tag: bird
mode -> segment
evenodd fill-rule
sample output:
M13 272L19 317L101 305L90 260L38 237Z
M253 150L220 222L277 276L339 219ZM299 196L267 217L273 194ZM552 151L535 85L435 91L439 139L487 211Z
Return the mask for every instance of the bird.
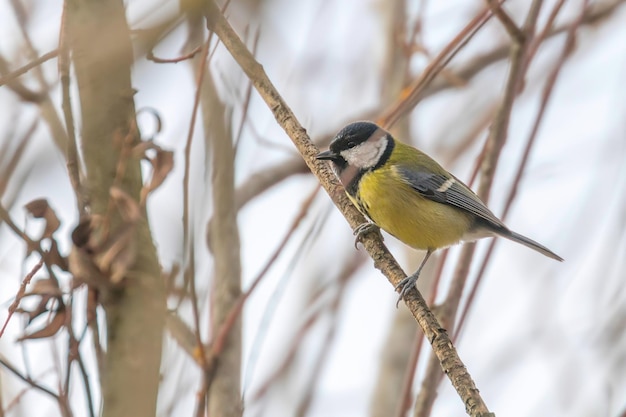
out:
M395 139L389 132L371 121L357 121L349 124L339 131L329 145L329 149L317 154L316 160L328 161L350 200L369 221L358 226L355 230L358 242L365 234L375 230L382 229L410 247L426 251L426 255L415 272L402 280L395 288L400 294L398 302L414 287L424 266L434 251L462 242L468 242L489 237L500 236L528 247L552 259L563 261L561 257L543 245L511 230L499 219L471 189L424 152Z

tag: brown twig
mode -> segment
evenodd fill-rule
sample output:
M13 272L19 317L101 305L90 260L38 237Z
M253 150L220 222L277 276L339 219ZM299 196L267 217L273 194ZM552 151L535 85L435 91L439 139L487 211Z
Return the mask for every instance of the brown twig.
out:
M60 50L56 49L47 53L23 66L0 78L0 87L14 80L20 76L24 74L30 70L58 56Z
M4 142L0 152L1 157L0 164L3 165L0 174L0 197L4 196L4 194L7 188L9 181L22 157L26 148L32 139L35 131L38 126L38 120L35 119L24 134L18 139L11 139ZM18 143L11 155L8 151L9 146L14 140ZM7 161L5 166L3 163Z
M42 68L38 65L32 67L41 92L37 93L35 97L31 97L40 107L44 119L48 122L54 141L60 148L64 153L67 139L61 122L57 113L55 105L53 104L49 93L50 87L44 75ZM30 25L27 21L28 15L23 5L18 0L11 0L11 4L20 23L18 27L24 40L24 44L27 55L33 60L37 59L38 53L27 30ZM15 91L20 88L25 89L23 85L18 86L15 84L11 87ZM9 83L15 83L16 79Z
M250 398L252 403L258 401L263 398L274 384L293 362L300 347L300 342L310 330L324 310L320 308L308 316L294 335L292 340L297 342L292 343L286 353L284 354L283 359L279 366L271 373Z
M366 221L363 217L347 198L333 173L326 164L316 160L318 150L310 140L304 128L300 125L295 116L271 83L263 68L250 53L226 20L213 0L206 2L208 28L213 30L250 79L261 96L273 113L277 121L291 139L309 167L318 179L353 228ZM466 407L466 411L473 416L486 416L490 414L469 374L466 370L445 330L440 325L417 290L413 290L406 295L405 301L431 343L443 367ZM363 240L364 246L373 259L375 266L383 272L395 287L406 276L378 237L372 236Z
M146 55L146 59L154 62L159 64L168 63L177 63L194 58L202 49L199 45L190 52L176 58L170 58L166 59L162 58L159 58L154 55L151 49Z
M411 406L412 396L412 389L418 362L422 351L424 336L418 332L415 336L412 346L410 358L406 365L407 372L405 374L405 379L402 386L402 390L399 396L400 401L398 403L395 415L397 417L404 417Z
M523 43L525 35L524 33L504 10L501 5L497 0L487 0L488 4L495 16L499 19L506 30L513 40L517 43Z
M339 282L337 290L333 299L330 303L326 312L330 317L328 317L329 323L320 349L317 353L308 382L304 384L306 388L304 393L296 408L294 416L299 417L304 417L307 415L315 395L316 381L318 381L324 367L330 356L329 352L332 346L336 335L338 324L339 308L345 292L345 288L362 263L362 256L353 256L351 261L345 264L341 272L339 273L337 281Z
M210 313L209 334L214 334L227 319L230 312L242 292L241 285L241 250L235 198L235 150L233 142L232 121L232 113L219 96L214 78L207 76L202 91L203 124L208 155L211 155L211 198L214 217L219 219L207 233L207 243L213 255L213 277L210 295ZM219 358L219 366L213 368L210 375L205 373L208 415L235 416L242 414L241 389L242 320L236 319L229 325L230 329L224 339L224 348Z
M44 260L42 256L38 262L24 278L16 295L14 300L11 304L8 309L8 316L3 326L0 330L0 338L1 338L11 318L17 309L21 300L24 296L26 292L26 288L30 283L34 276L44 264Z
M191 352L195 347L178 338L189 339L189 335L185 336L180 332L181 328L184 330L184 325L180 324L167 327L177 329L178 335L173 335L179 342L179 343L200 365L204 371L206 377L203 382L201 392L206 392L210 386L214 375L218 357L222 352L225 346L226 339L234 324L240 315L246 301L265 276L293 235L299 225L307 213L310 205L319 190L319 185L313 191L309 197L303 202L302 207L282 241L268 260L266 264L253 281L249 289L241 295L232 307L227 317L220 326L211 345L211 350L205 354L204 349L200 354L204 358L198 358L197 352ZM199 415L203 413L204 407L197 406L195 415ZM201 346L196 343L195 349ZM203 395L201 401L205 400Z
M33 388L46 394L53 398L60 406L62 415L66 416L68 414L68 410L64 409L65 403L61 400L60 396L51 390L36 382L29 377L24 375L20 372L7 361L0 356L0 364L4 367L10 372L21 380L26 383Z
M307 167L301 157L297 156L283 162L278 165L267 168L253 175L237 189L237 200L240 208L255 197L271 187L294 174L309 173ZM510 54L511 44L505 44L494 48L489 52L478 55L458 68L450 71L458 78L468 81L486 68L506 58ZM587 24L595 24L600 20L608 17L619 6L623 4L626 0L619 0L610 4L590 10L585 16L582 23ZM444 90L456 86L447 79L442 78L431 81L420 96L423 98L431 96ZM381 109L360 115L354 119L368 120L384 118L384 113L391 111L387 109ZM545 37L546 39L560 34L567 30L569 23L552 29ZM327 146L333 135L325 135L314 143L321 147Z
M471 20L436 57L412 83L404 89L399 98L379 119L379 124L385 127L390 127L403 115L413 108L417 103L423 91L426 87L458 52L478 31L489 19L492 15L491 10L484 10Z
M34 250L38 252L45 259L44 253L39 244L39 243L33 240L14 223L10 216L9 212L0 204L0 220L4 221L14 233L22 239L26 243L27 247L27 252Z
M91 387L88 374L83 360L81 355L79 351L77 350L76 355L76 362L78 363L82 381L83 381L86 398L87 406L90 417L97 417L94 409L94 403L93 398L91 392ZM76 349L79 347L77 343Z
M231 309L226 320L221 325L212 343L210 355L217 356L222 352L226 338L233 324L240 314L246 301L260 283L283 250L307 214L312 203L320 188L317 185L312 192L303 202L300 210L296 216L287 232L264 266L252 282L248 290L241 294Z
M70 89L70 48L67 37L68 35L66 14L68 5L64 2L59 39L59 47L57 51L59 52L58 67L62 90L62 106L67 136L66 161L69 179L75 194L79 217L83 217L85 213L85 206L86 202L81 189L80 174L80 164L79 164L74 121L71 102Z
M559 74L566 60L571 53L575 44L576 32L583 20L588 1L584 0L581 12L576 20L570 26L567 36L566 41L558 60L549 75L542 91L540 105L523 153L523 156L520 162L503 210L502 219L506 219L510 209L519 189L522 177L529 159L531 151L535 143L538 132ZM490 244L479 269L477 277L473 284L466 304L461 314L458 327L455 331L454 338L458 338L463 326L485 272L489 260L497 241L493 240ZM561 4L557 4L554 9L560 8Z
M210 34L208 38L202 45L202 52L197 63L198 67L195 72L196 80L196 88L190 122L185 146L184 157L185 161L184 165L183 184L183 214L182 218L183 228L183 255L184 253L183 265L184 283L189 285L192 309L192 314L194 322L194 331L197 346L203 346L200 328L201 324L197 293L195 283L195 275L194 271L195 259L194 249L190 247L192 238L189 232L190 224L189 226L190 183L191 148L197 115L200 104L200 100L201 90L205 75L210 44L212 36ZM190 38L198 31L200 21L198 20L194 23L190 24ZM208 369L208 364L205 355L201 355L200 359L203 369Z
M540 6L542 0L535 0L532 4L524 26L525 36L520 39L513 36L513 43L511 49L511 62L509 74L502 100L483 150L484 157L480 166L481 175L477 193L484 202L488 201L497 165L501 151L507 138L508 128L514 101L518 94L527 67L526 54L528 49L529 41L533 36L533 30ZM440 317L444 326L450 329L454 328L454 321L466 282L475 249L475 243L466 243L463 247L452 280L448 293L442 306L442 313ZM421 392L416 403L415 416L423 417L429 415L435 399L437 382L441 376L435 358L431 356Z
M555 6L552 10L544 26L544 29L537 35L536 35L532 41L528 51L528 57L529 61L532 60L538 49L549 34L553 30L552 26L559 12L564 4L565 0L559 0Z

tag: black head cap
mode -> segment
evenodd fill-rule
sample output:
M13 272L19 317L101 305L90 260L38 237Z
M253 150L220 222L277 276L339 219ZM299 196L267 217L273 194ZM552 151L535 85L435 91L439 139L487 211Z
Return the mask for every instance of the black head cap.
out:
M329 147L334 154L338 154L342 151L358 145L366 141L375 133L377 129L380 129L375 123L367 121L360 121L349 124L336 134Z

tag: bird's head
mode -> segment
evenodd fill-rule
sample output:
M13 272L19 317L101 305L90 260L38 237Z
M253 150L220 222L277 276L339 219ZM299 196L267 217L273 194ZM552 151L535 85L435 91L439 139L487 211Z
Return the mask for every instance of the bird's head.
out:
M393 139L389 133L372 122L363 121L349 124L340 131L331 142L329 150L322 152L317 155L317 160L329 160L333 162L333 166L339 176L348 167L355 168L360 171L373 169L385 162L383 157L393 144Z

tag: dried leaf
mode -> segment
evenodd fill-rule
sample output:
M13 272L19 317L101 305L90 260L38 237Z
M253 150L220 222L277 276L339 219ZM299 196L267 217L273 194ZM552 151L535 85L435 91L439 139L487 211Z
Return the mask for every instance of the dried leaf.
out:
M112 283L117 284L121 282L129 268L134 264L137 252L135 228L129 225L109 241L109 244L104 252L103 252L96 257L96 262L101 271L105 272L109 276Z
M110 195L118 210L123 221L119 228L109 235L103 236L102 218L96 215L88 217L82 220L72 233L72 239L75 245L69 256L69 269L74 277L73 287L75 287L85 283L98 289L103 290L122 281L131 265L135 262L137 251L135 224L143 217L143 210L131 196L118 187L111 187Z
M59 228L60 222L53 209L49 205L46 199L37 199L30 202L23 207L35 218L43 218L47 222L43 233L40 239L48 238L52 237L53 233Z
M93 255L75 246L72 249L69 256L69 270L73 276L72 289L78 288L80 285L85 284L102 290L111 285L109 281L98 267L94 264Z
M52 297L50 296L42 296L37 306L32 310L28 310L21 308L16 309L16 313L26 314L28 318L28 324L30 324L34 319L38 317L42 314L49 311L48 307L48 303Z
M159 148L158 147L155 157L150 160L153 167L153 171L150 183L148 187L149 192L159 187L173 168L174 162L174 153L171 151L166 151Z
M48 203L46 199L36 199L26 204L24 207L33 217L38 218L44 218L45 214L49 207Z
M25 335L16 340L20 341L38 339L50 337L55 335L63 326L66 320L66 308L61 308L56 311L54 316L51 321L46 324L43 328L33 332Z
M121 217L123 221L130 223L134 223L138 221L142 216L140 207L134 199L128 194L118 187L111 187L110 191L110 195L117 207Z
M151 149L152 149L156 146L153 142L149 141L142 141L133 147L131 151L131 155L135 158L140 159L146 158L147 160L146 152Z
M56 280L48 278L43 278L35 281L29 287L29 291L24 293L20 298L30 297L34 296L39 298L39 301L37 305L34 309L30 310L23 308L16 309L16 312L28 315L29 323L42 314L49 311L48 305L51 299L59 300L57 302L61 302L62 291L60 289Z
M174 156L173 152L164 150L155 144L149 147L145 147L145 150L152 149L156 151L155 155L152 159L146 155L146 159L152 164L152 173L150 183L142 188L141 193L140 204L145 206L147 195L161 185L172 170L174 165Z
M44 295L56 297L61 297L62 293L60 289L56 280L49 278L45 278L43 279L39 279L33 283L30 287L28 292L24 296L40 295Z
M58 248L58 245L55 239L51 239L51 245L46 255L46 259L50 265L56 265L65 271L68 271L68 262L67 258L61 255Z

